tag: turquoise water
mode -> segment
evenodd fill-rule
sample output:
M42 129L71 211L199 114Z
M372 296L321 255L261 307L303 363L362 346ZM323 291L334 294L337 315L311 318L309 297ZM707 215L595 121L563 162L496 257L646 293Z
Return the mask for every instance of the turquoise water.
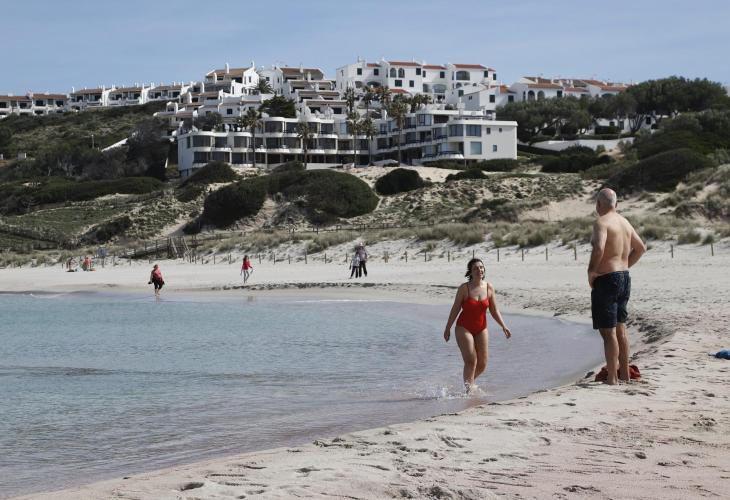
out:
M453 339L446 345L441 335L450 304L431 306L387 302L258 297L238 294L165 298L156 302L148 296L90 294L0 295L0 493L0 497L49 490L234 453L305 443L317 438L450 412L491 401L510 398L559 384L598 364L603 354L600 339L588 327L552 319L506 315L514 336L509 342L495 327L490 340L490 362L487 375L479 380L487 395L471 399L461 396L461 358Z

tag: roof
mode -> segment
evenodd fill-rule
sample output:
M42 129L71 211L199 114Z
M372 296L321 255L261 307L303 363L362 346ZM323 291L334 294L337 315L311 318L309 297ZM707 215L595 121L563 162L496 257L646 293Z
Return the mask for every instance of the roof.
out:
M408 94L411 93L405 90L406 89L396 88L390 88L390 92L394 94Z
M164 85L155 87L151 90L158 90L156 91L163 90L181 90L183 86L182 84L178 85Z
M627 89L627 86L623 85L603 85L599 88L603 91L622 91Z
M330 106L334 104L341 105L346 105L346 101L342 100L319 100L313 99L315 100L308 100L306 105L310 105L314 103L325 105L330 105Z
M497 88L499 88L500 93L515 93L515 92L511 90L505 85L501 85Z
M566 87L563 89L567 92L573 92L586 93L589 91L585 88L581 87Z
M84 89L73 92L69 95L76 95L95 94L100 94L107 90L112 90L110 89L105 89L97 88L95 89Z
M12 101L16 102L23 101L28 101L32 100L29 97L25 96L0 96L0 101Z
M439 65L424 65L423 67L424 69L428 69L445 70L446 68L445 66Z
M241 75L250 68L246 67L247 68L229 68L228 75L229 76L233 74ZM211 76L215 73L218 75L225 75L226 73L225 68L221 69L216 69L212 70L205 75L207 76Z
M319 73L320 77L314 79L324 79L324 74L320 69L316 68L299 68L283 67L279 69L281 69L284 75L306 75L307 73L311 73L313 77Z
M376 68L380 67L380 64L376 63L368 63L367 62L366 67L372 68Z
M416 62L400 61L388 61L388 65L389 64L393 66L401 66L418 67L422 66L421 64Z
M598 86L602 86L606 84L606 82L590 79L582 79L578 80L581 81L587 84Z
M453 64L454 67L464 69L483 69L481 70L489 69L484 66L479 64Z
M67 96L64 94L56 94L36 93L31 93L33 94L28 96L34 99L40 98L53 99L67 99Z
M116 88L111 91L115 93L118 92L123 92L138 91L142 91L144 87L124 87L120 88Z
M537 83L533 84L527 84L528 88L549 89L560 89L564 88L560 85L551 83Z

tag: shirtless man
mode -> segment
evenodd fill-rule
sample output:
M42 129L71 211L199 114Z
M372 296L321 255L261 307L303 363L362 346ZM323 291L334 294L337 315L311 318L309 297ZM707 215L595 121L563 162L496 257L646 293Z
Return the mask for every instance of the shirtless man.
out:
M627 306L630 295L631 282L628 269L636 263L646 250L646 247L630 223L616 212L617 196L613 190L604 187L598 194L596 202L597 219L593 227L591 242L593 248L588 269L588 282L591 289L591 305L594 330L598 329L603 339L608 375L606 383L612 385L616 384L619 378L623 381L629 381L629 344L625 326L628 315Z

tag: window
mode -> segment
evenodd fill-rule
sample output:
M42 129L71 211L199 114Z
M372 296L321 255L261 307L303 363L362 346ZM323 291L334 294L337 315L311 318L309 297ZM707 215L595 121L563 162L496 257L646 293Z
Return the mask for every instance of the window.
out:
M209 136L193 136L193 147L210 147L211 142Z
M481 136L481 126L479 125L467 125L466 128L466 135L469 136L474 136L478 137Z
M463 125L459 124L451 124L453 125L449 125L449 135L450 137L459 136L463 136Z
M245 148L249 146L248 142L248 138L244 136L234 136L234 147L237 148Z
M498 150L498 146L497 145L493 145L492 147L492 151L495 152L499 151Z
M489 97L489 102L491 103L495 103L496 101L496 96L493 94L492 93Z
M379 68L374 68L373 70L373 74L376 76L379 76Z
M35 103L36 106L44 106L45 104L46 103L42 100L36 100Z
M208 161L208 152L194 152L193 164L194 163L207 163Z
M432 123L432 116L428 114L421 114L416 116L418 116L418 125L421 126L430 126Z
M215 137L215 147L218 148L224 148L228 147L228 144L227 137Z
M231 108L229 108L226 110L226 114L228 115L232 115L233 111Z
M491 134L491 129L492 128L488 127L486 129L486 134L489 135Z
M333 134L334 132L334 125L331 123L322 123L321 126L321 134Z
M470 154L473 155L481 155L482 153L482 143L480 142L470 142Z
M559 98L563 96L563 92L562 90L558 90L557 93L557 97Z
M409 80L409 87L411 87L411 88L415 86L414 83L414 81L413 80Z
M501 127L498 129L499 134L500 133L502 133L502 131L503 131Z
M459 89L461 90L458 90L458 96L461 97L465 94L464 93L463 89Z
M235 164L241 164L245 163L245 154L243 153L233 153L232 156L232 163Z
M186 148L189 149L190 149L191 145L191 140L189 136L186 139Z
M492 77L494 78L492 79L496 81L497 80L497 76L496 73L493 73Z
M514 95L508 95L508 102L514 102Z
M402 87L402 80L398 79L396 79L394 83L395 87Z
M362 68L357 68L356 72L358 76L359 75L362 75Z
M415 72L417 76L418 75L421 75L421 68L416 68Z
M426 75L426 73L425 69L422 73L422 75L425 79Z
M460 71L455 72L455 80L467 81L470 80L470 75L468 71L462 71L464 70Z
M441 71L439 74L439 78L444 79L445 77L445 71Z
M400 78L404 78L405 76L405 72L403 68L399 68L398 71L398 77Z
M484 77L487 78L488 76L488 70L485 70L484 73Z
M393 78L397 77L397 73L395 68L391 68L390 71L390 77Z

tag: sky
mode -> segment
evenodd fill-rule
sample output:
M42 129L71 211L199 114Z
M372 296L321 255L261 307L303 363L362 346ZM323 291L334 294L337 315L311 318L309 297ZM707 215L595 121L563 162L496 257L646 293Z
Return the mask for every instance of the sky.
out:
M72 88L199 80L209 71L228 63L233 67L281 65L319 67L333 80L337 68L361 59L414 60L435 64L452 63L479 63L497 69L498 79L509 85L523 75L590 78L630 83L669 76L704 77L726 84L730 83L730 31L726 26L730 16L730 2L723 0L611 0L602 2L566 0L468 0L431 2L427 0L323 0L259 2L241 0L173 1L126 0L120 3L78 0L65 4L56 0L1 0L0 46L5 48L0 66L0 94L24 94L29 91L69 93Z

